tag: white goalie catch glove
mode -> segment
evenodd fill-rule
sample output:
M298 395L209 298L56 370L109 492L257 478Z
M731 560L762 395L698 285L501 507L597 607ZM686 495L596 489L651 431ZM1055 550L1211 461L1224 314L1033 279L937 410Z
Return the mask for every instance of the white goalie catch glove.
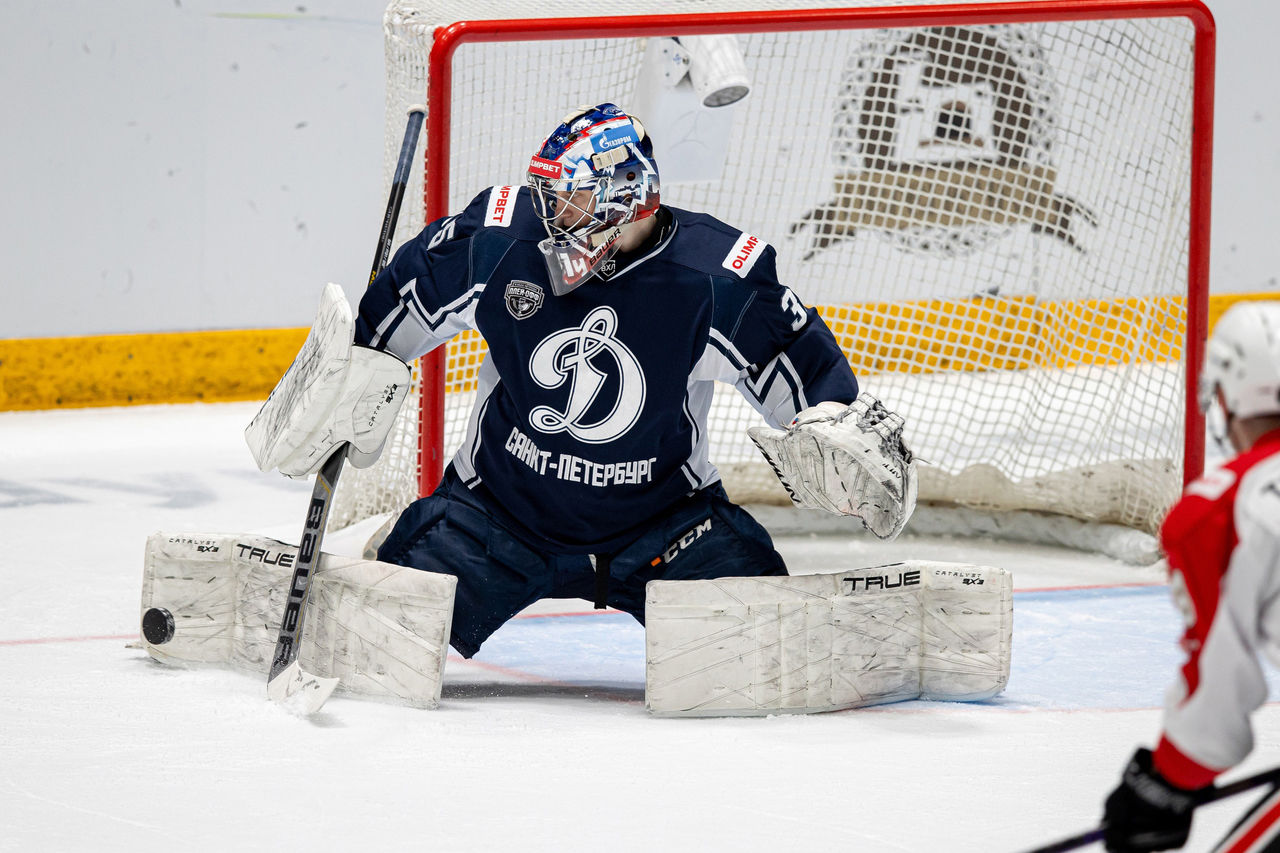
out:
M261 471L277 469L288 477L305 477L316 472L336 448L347 443L347 457L354 466L365 469L377 460L410 386L411 369L394 355L353 344L354 322L351 310L339 285L330 283L325 288L314 325L294 361L245 431L246 440Z
M851 406L827 401L800 412L786 431L762 426L747 431L775 472L796 505L860 518L866 528L881 539L892 539L902 531L914 510L918 491L914 458L902 438L904 419L886 409L874 396L863 392Z

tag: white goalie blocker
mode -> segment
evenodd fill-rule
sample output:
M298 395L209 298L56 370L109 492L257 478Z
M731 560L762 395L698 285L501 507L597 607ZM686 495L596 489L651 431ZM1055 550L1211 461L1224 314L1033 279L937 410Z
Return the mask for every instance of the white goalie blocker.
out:
M348 460L357 468L367 468L377 460L410 387L411 370L402 360L388 353L353 344L355 318L340 286L332 283L325 286L315 321L299 353L246 430L246 440L259 467L264 472L276 469L287 476L298 478L314 474L337 447L345 443Z
M439 702L451 625L456 577L351 557L322 554L311 580L299 658L303 669L319 677L340 679L338 689L354 695L422 708L436 708ZM172 615L171 637L163 643L142 639L147 653L158 662L180 666L221 665L266 677L272 661L298 548L266 537L157 533L148 538L140 608L144 616L155 607Z
M646 591L646 707L659 716L741 716L832 711L914 699L977 701L998 695L1008 682L1011 658L1012 582L1010 574L1001 568L927 561L912 561L831 574L649 582Z

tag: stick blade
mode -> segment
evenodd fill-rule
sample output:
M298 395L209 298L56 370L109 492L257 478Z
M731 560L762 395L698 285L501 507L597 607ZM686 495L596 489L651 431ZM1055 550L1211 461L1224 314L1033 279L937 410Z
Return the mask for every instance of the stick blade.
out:
M299 716L308 716L320 710L339 683L339 678L320 677L302 670L299 662L295 660L268 681L267 690L269 699Z

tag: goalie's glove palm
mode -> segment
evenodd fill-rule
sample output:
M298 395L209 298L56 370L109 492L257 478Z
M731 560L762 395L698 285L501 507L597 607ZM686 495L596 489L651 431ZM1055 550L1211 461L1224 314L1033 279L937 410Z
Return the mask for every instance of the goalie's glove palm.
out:
M796 505L861 518L866 528L882 539L897 537L915 509L917 486L914 458L902 438L904 420L888 410L873 396L864 392L851 406L826 401L801 412L786 431L761 426L747 431L774 470Z

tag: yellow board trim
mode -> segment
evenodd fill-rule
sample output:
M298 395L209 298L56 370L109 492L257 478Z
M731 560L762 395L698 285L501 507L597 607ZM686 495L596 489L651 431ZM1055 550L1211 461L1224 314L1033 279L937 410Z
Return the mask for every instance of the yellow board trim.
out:
M29 410L166 403L207 402L265 399L294 358L306 337L308 328L272 329L0 340L0 410Z
M819 306L819 312L831 324L859 374L1000 369L1167 360L1181 358L1184 312L1179 298L1155 297L1146 299L1039 303L1027 298L936 301L875 305ZM0 411L265 399L303 344L308 328L272 329L0 340ZM450 346L450 368L464 364L476 367L485 345L476 333L466 333ZM1237 302L1280 298L1280 294L1217 294L1209 299L1210 329L1229 306ZM474 386L474 374L461 373L450 391ZM978 345L972 333L978 327L1001 330ZM1152 317L1170 317L1169 325L1152 324ZM911 342L912 354L906 357L905 343Z
M817 307L860 375L1062 368L1090 365L1175 361L1181 359L1185 331L1185 299L1171 297L1044 302L1025 296Z

